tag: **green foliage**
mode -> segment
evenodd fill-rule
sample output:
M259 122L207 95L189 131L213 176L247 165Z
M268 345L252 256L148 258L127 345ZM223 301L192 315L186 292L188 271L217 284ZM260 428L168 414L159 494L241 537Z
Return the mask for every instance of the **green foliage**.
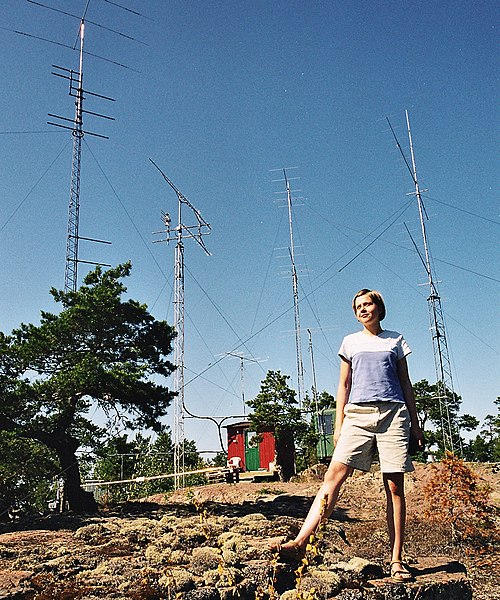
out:
M469 442L465 448L465 457L467 460L481 462L500 462L500 396L494 402L497 408L497 414L493 415L489 414L485 417L483 425L479 435Z
M319 394L317 402L318 406L318 411L320 412L326 409L330 409L335 408L335 401L334 396L325 390Z
M460 435L460 431L469 431L474 429L479 425L479 421L472 415L458 415L462 401L461 397L444 388L441 383L431 384L425 379L413 384L417 411L421 427L424 432L426 443L426 451L421 453L420 459L425 460L429 457L429 448L434 446L438 449L434 453L437 458L444 456L445 452L443 437L443 424L449 419L451 426L451 436L453 440L454 447L458 449L463 446L464 442Z
M335 407L335 402L334 397L326 391L321 392L316 398L306 395L303 404L303 412L307 417L308 426L297 440L299 445L296 460L297 471L302 471L318 463L318 443L321 437L318 428L315 424L318 415L322 415L323 411Z
M51 481L58 473L57 462L54 455L43 445L34 441L22 439L11 432L0 432L0 520L5 520L7 516L7 509L11 507L24 513L35 512L42 512L46 510L51 487Z
M261 431L265 427L269 427L273 429L275 437L278 440L282 437L287 435L294 425L300 425L302 419L300 410L297 406L296 392L288 386L289 376L281 374L281 371L268 371L265 378L261 383L260 393L252 400L247 401L247 405L254 410L249 416L250 422L257 432Z
M99 267L86 276L80 289L75 292L50 290L54 300L63 307L58 315L42 311L40 325L22 324L8 336L0 333L0 431L8 431L21 438L41 442L57 454L60 469L66 480L66 495L72 509L78 511L92 509L92 501L80 490L80 477L75 452L82 445L94 445L102 439L104 432L92 423L88 415L91 407L98 405L112 422L118 420L128 428L153 428L160 431L159 418L165 414L173 396L168 388L151 380L154 375L168 376L174 367L166 358L175 332L166 322L155 320L145 306L133 300L123 300L126 289L121 280L130 274L130 263L104 271Z
M210 460L210 466L217 467L226 467L227 465L227 452L223 451L221 451L216 453L214 457Z
M461 397L446 391L448 402L448 411L451 423L452 436L455 448L463 450L463 456L467 461L484 462L500 462L500 397L493 401L497 408L497 415L488 414L485 418L480 434L467 443L459 433L474 430L481 424L475 416L467 414L459 415ZM430 385L427 380L421 380L413 386L415 394L418 417L426 439L426 452L420 454L417 459L426 460L429 455L429 449L433 446L438 448L434 455L439 458L445 455L442 432L441 410L439 403L440 392L438 384Z
M294 450L295 440L303 433L307 426L297 405L296 394L288 385L289 376L284 375L279 371L269 371L261 384L261 388L259 393L254 399L247 402L248 406L253 409L249 417L252 429L259 433L268 427L273 431L276 442L276 463L281 469L282 478L287 480L295 473L294 460Z
M137 458L140 452L146 452L148 440L137 434L134 440L128 441L127 436L125 435L110 438L102 447L96 450L96 457L92 472L92 479L103 481L117 481L129 479L136 477L136 466ZM122 484L104 487L105 492L103 500L107 503L112 503L126 500L129 496L131 485L123 485Z
M139 433L135 440L129 441L125 435L110 438L100 449L96 450L97 459L94 466L92 477L98 480L108 481L128 479L134 477L137 453L143 450L142 437Z
M247 402L248 406L253 410L249 417L252 428L259 433L267 427L273 430L276 441L276 463L282 468L282 475L285 480L290 478L295 472L294 461L295 457L297 469L302 470L316 461L316 447L318 436L309 420L305 418L309 411L310 400L305 400L303 412L298 406L294 391L288 385L289 375L284 375L279 371L268 371L266 376L261 385L260 391L254 399ZM324 391L322 398L324 402L330 402L330 396L326 397Z
M174 469L173 459L174 455L174 447L172 441L170 432L165 429L150 446L147 453L139 457L137 466L137 470L140 476L149 477L169 473L173 473ZM191 440L185 440L183 448L184 460L184 471L196 470L203 467L204 465L197 450L195 442ZM141 495L148 495L167 492L174 490L174 481L172 477L167 479L159 479L141 484L140 489ZM188 475L185 479L185 486L193 486L205 483L204 475Z
M148 478L172 474L174 469L173 461L174 449L169 429L165 429L154 439L138 434L128 442L127 436L120 436L110 439L99 452L93 468L92 478L99 481L116 481L145 478L145 481L134 482L101 487L99 494L101 501L106 504L168 492L174 489L173 477L148 480ZM193 441L186 440L184 445L185 467L186 471L202 468L203 464ZM187 475L186 480L186 485L197 485L206 483L202 475Z

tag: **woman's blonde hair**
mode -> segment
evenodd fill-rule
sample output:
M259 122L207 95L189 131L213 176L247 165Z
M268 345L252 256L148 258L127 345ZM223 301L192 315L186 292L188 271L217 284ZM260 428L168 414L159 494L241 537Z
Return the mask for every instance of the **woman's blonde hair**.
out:
M352 303L353 310L356 316L357 315L356 306L356 302L357 298L361 296L368 295L378 308L379 310L379 320L381 321L385 318L386 314L386 310L384 301L382 295L377 290L361 289L354 297Z

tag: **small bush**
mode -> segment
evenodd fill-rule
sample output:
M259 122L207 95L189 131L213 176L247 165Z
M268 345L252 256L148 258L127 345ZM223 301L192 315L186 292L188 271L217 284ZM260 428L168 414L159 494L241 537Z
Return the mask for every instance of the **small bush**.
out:
M481 484L479 476L473 471L460 459L451 452L447 452L441 462L433 465L434 472L433 476L424 489L425 500L428 506L424 514L428 519L450 525L452 543L470 545L476 550L490 547L500 541L500 536L495 520L495 509L489 502L490 490L488 486Z

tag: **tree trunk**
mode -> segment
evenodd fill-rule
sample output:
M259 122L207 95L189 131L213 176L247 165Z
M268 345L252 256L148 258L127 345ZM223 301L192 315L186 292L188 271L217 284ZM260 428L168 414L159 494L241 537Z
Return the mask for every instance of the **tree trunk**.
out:
M98 512L98 505L92 493L84 490L81 486L81 480L79 468L75 452L67 449L61 453L56 449L63 473L64 481L64 496L70 510L78 514L87 513L94 513Z
M67 502L69 510L79 514L92 513L98 512L98 506L93 494L82 489L81 484L81 479L76 451L79 446L78 441L66 432L56 431L49 435L45 434L38 436L38 439L54 450L59 460L62 477L64 480L64 499L63 508Z
M295 475L295 452L293 434L294 433L282 432L276 442L276 462L281 467L280 472L280 480L285 481L289 481L291 477Z

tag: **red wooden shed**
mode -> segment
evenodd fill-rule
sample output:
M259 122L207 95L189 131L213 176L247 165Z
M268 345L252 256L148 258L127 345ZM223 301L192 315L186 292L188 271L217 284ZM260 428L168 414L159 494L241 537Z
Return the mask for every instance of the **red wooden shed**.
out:
M264 429L259 435L254 431L250 431L250 423L247 421L243 421L225 426L227 430L228 460L236 456L240 457L242 464L242 469L246 471L255 471L260 470L271 471L275 471L275 439L272 429Z

